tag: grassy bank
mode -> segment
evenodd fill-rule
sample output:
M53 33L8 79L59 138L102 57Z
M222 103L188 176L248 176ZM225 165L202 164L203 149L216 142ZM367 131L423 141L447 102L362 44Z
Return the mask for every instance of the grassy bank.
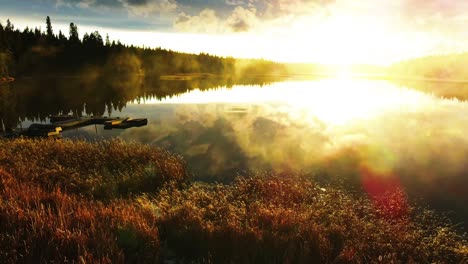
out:
M125 143L117 140L97 143L17 139L0 141L0 259L8 263L27 262L56 262L117 263L121 262L156 263L171 259L200 262L269 263L358 263L366 262L403 263L462 263L468 259L468 244L466 238L452 231L448 222L440 220L433 212L411 206L401 190L378 197L369 197L363 194L349 192L338 186L318 186L312 179L296 175L270 175L240 176L231 184L208 184L191 182L182 159L163 150L145 145Z

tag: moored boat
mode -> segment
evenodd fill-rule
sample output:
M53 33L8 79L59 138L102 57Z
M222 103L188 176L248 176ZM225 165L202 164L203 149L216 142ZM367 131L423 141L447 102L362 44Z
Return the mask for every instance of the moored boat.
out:
M59 126L48 124L33 124L29 126L29 128L21 133L22 135L30 137L59 137L61 136L62 128Z
M133 127L139 127L144 126L148 124L148 122L147 118L126 118L122 119L117 119L108 121L104 123L104 129L108 130L113 129L125 129Z

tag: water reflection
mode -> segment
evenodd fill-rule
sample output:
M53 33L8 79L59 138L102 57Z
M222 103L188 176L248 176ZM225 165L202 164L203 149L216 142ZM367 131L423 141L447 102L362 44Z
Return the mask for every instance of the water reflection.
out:
M223 81L209 80L195 82L143 81L133 80L130 84L82 81L77 84L69 84L65 81L49 82L26 82L1 91L9 100L2 96L2 118L4 123L27 119L45 119L50 114L73 112L93 114L102 114L110 111L112 115L146 117L150 121L147 127L107 131L90 127L66 132L64 136L93 139L119 136L126 140L133 140L161 146L184 156L197 179L207 181L221 181L228 182L238 175L250 171L274 170L279 172L298 171L314 174L324 180L339 179L348 187L365 189L370 195L403 187L412 198L421 197L432 206L455 211L460 220L468 219L468 195L464 190L468 183L468 136L468 103L457 99L445 99L384 81L372 80L328 80L273 82L230 83L228 88L223 86Z
M312 120L316 118L329 124L343 124L354 119L367 119L389 111L419 109L423 108L432 103L432 98L414 90L403 88L398 88L386 81L366 81L355 79L327 79L329 80L305 81L294 81L274 83L263 89L246 89L246 87L237 86L230 88L223 88L206 92L195 90L170 98L150 100L148 103L191 104L233 103L254 104L278 104L288 106L282 110L290 115L290 118Z
M125 111L134 115L148 115L154 122L147 128L124 131L119 135L128 140L137 140L162 146L184 155L199 180L208 181L228 181L238 175L250 170L300 171L319 175L323 179L339 179L349 187L362 188L371 194L395 190L397 186L402 186L412 198L420 197L432 206L456 212L460 221L468 218L466 207L468 196L463 190L468 183L468 138L465 133L468 129L468 103L454 99L441 99L435 96L397 86L383 81L364 81L322 80L318 81L286 82L276 83L263 87L235 86L231 89L221 89L203 92L195 91L162 100L149 100L147 105L130 105Z
M96 76L90 75L85 78L30 78L20 79L0 87L0 128L12 129L17 127L24 121L45 121L49 115L67 114L72 113L79 116L84 115L111 115L115 112L121 112L129 102L142 102L156 99L169 98L175 95L185 93L196 88L201 90L205 90L220 87L230 87L235 84L252 85L264 85L276 80L275 78L265 79L251 78L233 79L229 77L207 78L194 79L190 81L166 81L158 79L146 78L134 75L119 75L111 74Z

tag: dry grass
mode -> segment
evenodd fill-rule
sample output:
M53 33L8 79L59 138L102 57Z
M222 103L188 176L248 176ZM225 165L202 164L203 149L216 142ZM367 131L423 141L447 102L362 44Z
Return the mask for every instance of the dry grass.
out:
M180 183L185 182L189 176L185 169L185 165L182 159L161 149L134 143L125 143L119 140L106 141L97 143L91 143L83 141L69 141L33 140L19 139L11 141L0 141L0 166L20 180L34 183L49 191L58 188L68 193L75 193L91 198L102 200L127 196L134 194L155 192L164 182L173 181Z
M158 259L159 248L160 244L154 216L130 201L116 200L105 204L101 202L87 200L78 196L65 194L59 189L45 191L40 187L33 184L26 184L17 180L12 175L0 170L1 183L0 224L0 259L5 262L14 263L34 263L51 262L62 263L66 262L97 263L152 262Z
M294 175L263 175L251 178L238 178L232 185L212 184L194 184L186 189L166 188L154 197L141 197L138 202L159 217L161 237L178 255L187 259L219 263L398 263L465 263L468 259L468 245L465 237L458 235L445 224L440 223L437 217L430 211L412 208L401 190L396 190L374 199L365 195L351 194L339 188L321 188L309 179Z
M124 143L118 140L96 143L64 141L18 139L9 141L0 139L0 259L4 262L14 263L23 262L72 262L89 263L158 262L160 244L155 216L134 202L133 196L142 193L155 193L166 181L179 186L188 179L183 160L160 149L138 144Z
M339 187L322 188L309 178L295 175L261 175L254 177L239 177L230 185L196 183L186 184L189 176L181 159L160 149L141 144L125 143L118 140L95 143L77 141L19 140L0 140L0 258L2 263L34 262L127 263L156 263L174 259L184 262L250 263L465 263L468 258L467 238L456 233L430 211L412 208L407 201L405 194L400 189L377 197L369 197L363 194L350 193Z

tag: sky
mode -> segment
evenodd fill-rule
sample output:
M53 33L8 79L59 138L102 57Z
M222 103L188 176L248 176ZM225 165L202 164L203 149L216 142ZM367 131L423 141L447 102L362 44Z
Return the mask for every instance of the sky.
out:
M16 28L39 27L45 30L45 17L50 15L55 34L61 29L67 36L70 21L77 24L80 35L97 30L104 36L108 33L111 40L119 40L123 43L149 47L160 47L173 50L194 53L204 52L217 55L247 58L263 58L283 62L304 62L334 64L372 64L385 65L412 57L468 51L468 0L257 0L55 0L0 0L0 21L3 25L9 18Z

